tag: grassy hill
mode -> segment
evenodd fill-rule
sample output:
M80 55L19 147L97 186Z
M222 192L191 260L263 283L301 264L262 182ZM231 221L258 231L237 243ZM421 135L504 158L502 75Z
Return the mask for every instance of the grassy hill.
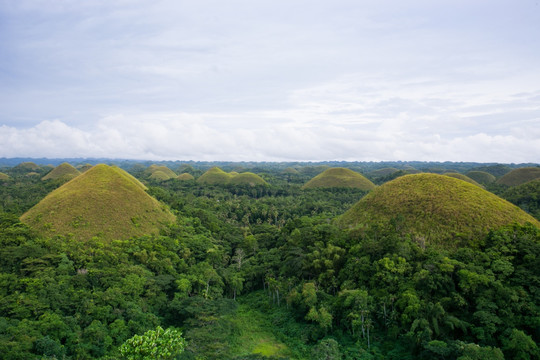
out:
M306 183L303 187L304 189L315 188L356 188L364 190L371 190L375 188L374 184L362 175L347 168L329 168Z
M487 185L488 184L494 183L496 181L496 177L493 175L487 172L483 171L470 171L466 173L467 176L472 179L481 184Z
M459 236L468 242L480 238L490 230L507 224L518 223L522 224L530 222L540 227L539 222L516 206L479 187L451 177L434 174L417 174L403 176L380 186L367 195L357 203L338 220L342 226L364 230L378 226L393 226L400 229L405 234L410 234L419 241L434 244L442 244L451 247L459 244L450 244L446 242Z
M248 185L252 186L261 185L268 185L268 183L258 175L251 172L246 172L238 174L237 174L231 177L229 184L236 185Z
M381 177L390 175L398 171L399 171L399 169L391 167L387 167L389 168L384 168L375 170L370 172L369 175L371 177Z
M93 165L87 163L87 164L80 165L76 167L81 173L85 172L93 167Z
M42 176L42 180L55 180L59 179L70 180L80 175L82 173L74 167L68 163L62 163L56 167L43 177Z
M159 174L153 177L153 179L162 181L167 180L172 178L176 178L176 173L167 167L165 166L155 165L155 164L148 167L145 172L146 177L151 178L153 174L157 172L161 172L161 174Z
M176 177L177 180L186 181L190 181L195 179L194 176L188 173L182 173Z
M24 162L17 165L13 168L14 170L27 172L31 171L35 171L40 169L39 165L36 164L32 162Z
M448 176L465 181L472 184L480 187L483 188L483 186L474 180L467 176L460 173L456 173L450 172L449 173L445 173L442 175Z
M522 168L515 169L498 179L496 183L509 186L515 186L523 184L527 182L535 179L540 178L540 167L526 167Z
M0 180L9 180L10 178L10 176L4 173L0 172Z
M154 180L159 182L168 180L172 178L170 175L160 170L156 170L158 171L154 171L149 177L149 179Z
M232 175L223 171L218 167L213 167L207 171L197 179L197 183L204 184L212 185L219 184L223 185L228 183L232 177Z
M174 215L156 200L145 192L145 186L129 174L120 168L101 165L96 166L53 191L21 217L22 221L43 235L48 236L73 234L75 239L86 240L94 236L98 236L108 239L123 239L157 232L163 223L174 221Z

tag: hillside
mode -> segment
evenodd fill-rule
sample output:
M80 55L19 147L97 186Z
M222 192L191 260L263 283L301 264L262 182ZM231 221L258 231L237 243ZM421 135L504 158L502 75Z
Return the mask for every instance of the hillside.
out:
M228 183L232 177L231 174L225 172L218 167L213 167L207 171L197 179L197 183L204 184L212 185L219 184L223 185Z
M41 180L58 180L56 179L70 180L80 175L82 173L74 167L68 163L62 163L53 169L46 175Z
M326 170L309 181L303 186L304 189L317 188L356 188L367 191L375 188L374 184L362 175L347 168L331 168Z
M523 209L532 215L537 219L540 220L540 179L535 179L524 184L509 188L500 196L509 201Z
M540 178L540 167L526 167L522 168L515 169L508 173L503 176L497 180L497 184L500 184L510 186L517 186L538 178Z
M474 180L467 176L460 173L456 173L450 172L448 173L444 173L443 175L451 177L465 181L472 184L480 187L483 188L483 186Z
M146 193L144 185L120 168L103 165L97 165L83 174L65 184L51 193L21 217L21 221L27 224L42 234L47 236L72 234L77 239L86 240L94 236L98 236L108 239L125 239L135 236L152 233L157 233L163 223L174 221L174 216L157 201Z
M40 169L39 165L38 165L33 162L23 162L14 167L13 169L19 171L27 171L25 172L31 171L35 171Z
M470 171L466 173L467 176L472 179L481 184L490 184L496 181L496 177L493 175L487 172L483 171Z
M2 172L0 172L0 180L9 180L10 178L10 176Z
M167 180L172 178L176 178L176 173L174 172L166 166L154 165L148 167L145 172L146 177L162 181ZM153 177L151 176L157 172L161 172Z
M177 180L186 181L194 180L195 179L194 176L188 173L182 173L176 177Z
M237 174L232 176L229 182L230 184L235 185L247 185L251 186L262 185L268 185L267 182L258 175L250 172L245 172L243 173Z
M539 222L516 206L479 187L451 177L433 174L417 174L403 176L380 186L362 199L340 218L341 225L351 228L368 229L378 225L399 227L404 234L411 234L421 241L437 244L442 244L452 247L457 244L445 244L448 240L458 238L469 240L480 238L491 229L494 229L506 224L517 223L523 224L530 222L540 227Z

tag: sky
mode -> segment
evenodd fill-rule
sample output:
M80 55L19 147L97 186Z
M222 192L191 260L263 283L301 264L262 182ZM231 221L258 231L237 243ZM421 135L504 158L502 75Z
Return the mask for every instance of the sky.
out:
M47 157L51 158L102 157L119 159L229 161L461 161L511 163L540 162L540 0L369 0L138 0L0 0L0 157Z

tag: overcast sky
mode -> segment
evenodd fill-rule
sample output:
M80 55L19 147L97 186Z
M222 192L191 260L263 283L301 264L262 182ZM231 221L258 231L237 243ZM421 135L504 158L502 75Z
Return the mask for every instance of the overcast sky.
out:
M0 0L0 157L98 157L164 160L229 160L233 161L346 160L370 161L399 160L503 162L540 162L540 0L410 0L404 1L368 0L192 0L131 0Z

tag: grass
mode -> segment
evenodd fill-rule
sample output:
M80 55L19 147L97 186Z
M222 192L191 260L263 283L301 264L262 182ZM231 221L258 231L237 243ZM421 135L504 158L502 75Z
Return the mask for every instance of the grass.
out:
M41 179L43 180L55 180L59 179L70 180L80 175L82 173L74 167L68 163L62 163L53 169Z
M132 176L119 168L101 164L96 166L53 191L22 216L21 220L44 236L64 235L73 234L74 238L86 241L94 236L100 236L107 240L118 239L124 239L158 232L163 223L174 221L174 215L160 203L145 192L146 187Z
M236 185L249 185L253 186L258 185L267 185L266 181L259 176L253 173L249 172L242 173L232 172L228 173L222 170L218 167L213 167L206 172L197 179L197 182L201 184L216 185L225 185L229 184Z
M442 175L448 176L465 181L474 185L484 188L483 186L474 180L467 176L460 173L456 173L450 172L449 173L445 173Z
M522 168L515 169L498 179L496 183L509 186L517 186L538 178L540 178L540 167L526 167Z
M158 171L154 171L149 177L149 179L150 179L158 181L165 181L175 177L177 176L172 177L168 174L160 170L156 170Z
M36 164L32 162L23 162L14 167L15 170L34 171L40 169L39 165Z
M470 178L481 184L485 184L484 185L492 183L496 181L496 177L493 175L487 172L483 171L468 171L466 175Z
M177 180L186 181L190 181L195 179L194 176L188 173L182 173L176 177Z
M347 168L329 168L306 183L303 187L303 189L316 188L356 188L367 191L375 188L375 185L369 180L362 175Z
M155 164L150 166L146 169L145 173L147 177L150 177L157 172L161 172L167 175L167 179L163 179L166 180L172 178L176 178L176 173L172 171L172 170L165 166L155 165ZM163 175L159 174L159 176L158 174L159 180Z
M10 178L10 176L4 173L0 172L0 180L9 180Z
M450 247L459 246L448 242L458 238L468 243L483 236L491 229L514 223L524 224L529 222L540 228L540 222L516 206L479 187L451 177L433 174L417 174L403 176L382 185L364 197L340 218L339 222L344 226L362 231L380 226L386 227L391 226L419 240Z

